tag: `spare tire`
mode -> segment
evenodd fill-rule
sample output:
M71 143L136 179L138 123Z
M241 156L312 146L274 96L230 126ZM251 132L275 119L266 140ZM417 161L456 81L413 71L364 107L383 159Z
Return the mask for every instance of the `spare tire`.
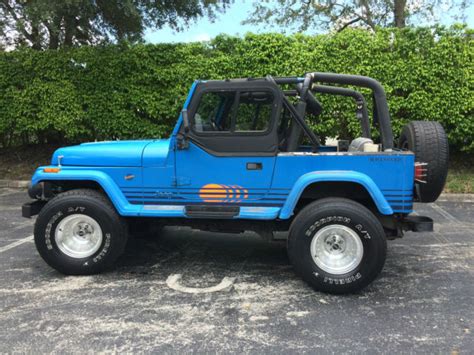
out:
M417 197L420 202L434 202L440 195L445 185L448 169L449 152L448 141L446 134L440 123L431 121L412 121L403 127L399 140L399 148L412 151L415 155L415 162L427 163L426 172L425 183L417 183L416 193Z

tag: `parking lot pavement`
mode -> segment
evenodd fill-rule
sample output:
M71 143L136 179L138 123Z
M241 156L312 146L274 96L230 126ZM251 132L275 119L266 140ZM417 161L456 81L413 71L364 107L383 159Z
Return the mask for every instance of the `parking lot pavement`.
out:
M115 270L101 275L85 277L66 277L49 268L38 255L31 238L34 221L20 218L20 206L27 198L26 193L0 188L0 352L126 351L209 352L387 352L449 352L472 353L474 346L474 203L438 202L434 204L417 206L418 214L431 216L436 222L435 233L407 233L404 239L389 242L387 262L381 277L359 295L335 296L314 292L296 276L288 262L284 243L265 243L253 234L237 235L216 234L192 231L184 228L166 229L160 237L153 240L130 238L125 255L120 260Z

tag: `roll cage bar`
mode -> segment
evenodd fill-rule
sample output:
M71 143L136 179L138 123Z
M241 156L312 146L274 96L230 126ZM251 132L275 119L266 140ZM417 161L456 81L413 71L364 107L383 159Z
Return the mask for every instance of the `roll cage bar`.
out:
M366 101L364 97L360 92L350 89L340 87L320 85L313 85L311 90L314 92L324 94L330 94L344 96L353 98L356 104L356 117L361 121L362 129L362 136L367 138L371 138L370 126L370 122L368 114L367 105ZM283 90L284 96L298 96L298 90ZM309 112L316 115L322 111L319 107L318 109ZM312 96L315 100L314 96Z
M283 90L284 96L284 103L313 143L313 146L316 151L320 144L317 137L308 126L305 121L304 116L306 109L313 114L319 114L322 110L321 105L312 92L353 97L357 105L357 116L361 120L363 135L365 137L370 138L370 122L368 117L367 104L363 95L359 92L351 89L335 86L318 85L315 83L335 84L350 85L372 89L374 108L373 112L374 124L379 128L383 150L388 151L393 150L393 134L390 122L390 117L385 92L380 83L374 79L363 76L340 74L317 72L308 73L303 77L276 77L268 76L264 78L278 85L294 85L294 90ZM300 98L296 105L292 105L287 98L287 96L296 96Z

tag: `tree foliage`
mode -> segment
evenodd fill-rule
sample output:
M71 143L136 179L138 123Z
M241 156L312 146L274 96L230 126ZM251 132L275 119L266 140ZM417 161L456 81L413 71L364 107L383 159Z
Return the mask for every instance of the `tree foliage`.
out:
M411 120L435 120L441 122L449 134L450 143L456 148L474 152L474 51L472 30L460 27L448 29L443 28L405 29L384 29L374 33L353 28L339 33L318 36L267 34L258 35L248 34L244 38L221 36L209 43L142 45L112 45L52 51L36 51L29 49L0 53L0 141L3 146L31 143L60 142L64 144L89 140L120 139L167 136L175 123L190 86L195 79L247 77L261 77L268 74L281 76L300 75L309 71L321 71L372 76L380 81L387 92L395 136L399 133L403 124ZM353 102L349 99L319 95L324 109L322 116L308 118L312 126L321 137L347 136L352 137L360 135L360 125L355 116Z
M284 28L295 27L303 31L314 28L342 30L350 26L370 28L374 30L379 27L393 27L404 28L410 20L420 22L431 23L441 16L447 16L446 12L451 11L455 20L463 20L467 9L471 4L469 0L454 0L447 4L445 0L264 0L254 2L254 9L250 16L244 23L258 24L263 23Z
M115 40L126 40L135 42L141 39L145 28L160 28L166 24L177 31L190 21L205 15L213 17L215 13L226 6L231 0L166 0L162 1L150 0L63 0L59 1L43 0L0 0L0 36L4 47L21 45L30 46L34 49L56 49L62 47L70 47L74 45L93 44Z

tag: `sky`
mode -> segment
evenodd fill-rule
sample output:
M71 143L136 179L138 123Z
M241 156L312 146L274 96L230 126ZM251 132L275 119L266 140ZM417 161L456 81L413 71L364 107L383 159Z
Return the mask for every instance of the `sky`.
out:
M173 31L169 27L165 27L159 30L148 30L145 34L145 40L150 43L171 42L184 42L207 41L215 37L219 34L223 33L231 35L243 35L248 32L258 33L265 30L264 25L242 25L241 22L247 18L252 9L253 0L248 0L240 1L238 0L227 9L225 13L217 14L217 19L212 23L206 18L202 18L190 24L187 30L180 32Z
M188 29L180 32L174 31L167 26L159 30L147 30L145 34L145 41L150 43L173 42L184 42L207 41L222 33L230 35L244 35L248 32L258 33L265 32L282 32L281 29L269 28L263 24L255 25L242 25L241 22L247 18L252 9L254 0L237 0L222 14L218 14L215 21L211 22L208 18L204 17L190 24ZM467 22L470 27L474 27L474 6L471 6L467 15ZM440 22L445 25L449 25L452 21L449 16L443 16ZM455 0L443 0L449 3ZM314 29L311 33L317 33Z
M174 31L167 26L159 30L147 30L145 34L145 41L150 43L171 42L195 42L208 41L213 38L222 33L230 35L238 35L242 36L249 32L257 33L266 32L282 32L281 29L276 30L262 24L256 25L242 25L241 22L245 20L251 12L254 0L237 0L222 14L218 14L216 19L213 23L205 17L189 24L189 28L179 32ZM467 15L467 22L470 27L474 27L474 6L471 6ZM451 19L447 16L440 22L446 25L450 24Z

